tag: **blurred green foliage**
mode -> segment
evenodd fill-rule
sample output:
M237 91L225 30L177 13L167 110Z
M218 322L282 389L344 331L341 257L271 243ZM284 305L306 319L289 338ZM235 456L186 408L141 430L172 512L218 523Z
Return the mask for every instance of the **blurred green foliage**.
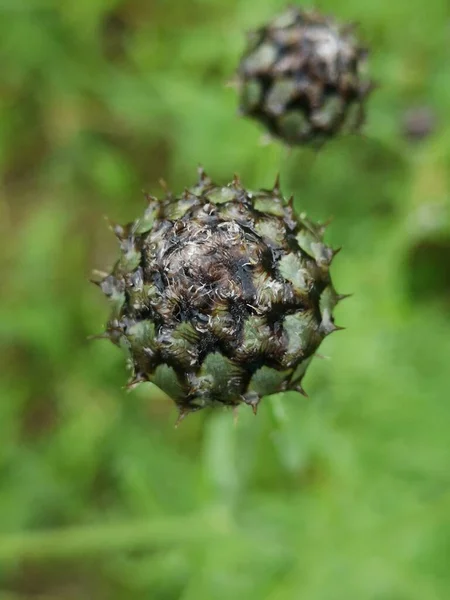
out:
M450 6L446 0L321 0L320 7L342 19L360 21L362 36L371 47L371 74L381 83L370 102L366 133L330 143L318 153L261 145L258 125L237 117L235 91L227 86L244 45L244 31L260 24L285 5L280 0L76 0L0 0L0 226L2 235L0 321L2 347L0 393L0 600L49 599L101 599L390 600L442 600L450 597L450 405L448 360L450 356L450 136L448 59L450 50ZM319 220L334 217L328 240L345 248L333 266L337 290L355 294L338 309L337 320L348 329L327 339L320 351L331 359L314 361L305 381L310 400L291 393L264 400L256 420L249 410L241 410L236 427L228 410L195 414L174 431L175 406L148 384L127 395L122 389L127 377L123 357L110 343L86 341L88 334L101 332L109 310L100 292L86 282L92 269L114 263L117 247L102 218L129 221L142 210L141 188L156 194L162 177L178 192L194 181L199 162L217 182L226 182L238 171L247 187L268 187L280 170L285 194L295 193L297 207ZM428 106L436 116L436 130L423 141L408 141L402 133L404 112L414 106Z

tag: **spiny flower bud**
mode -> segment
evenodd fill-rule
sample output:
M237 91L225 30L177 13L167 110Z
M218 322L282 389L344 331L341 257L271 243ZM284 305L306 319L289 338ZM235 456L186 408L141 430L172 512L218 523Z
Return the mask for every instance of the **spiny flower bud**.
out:
M249 34L248 46L240 63L238 71L238 85L240 92L240 110L242 114L260 121L271 135L281 139L289 145L308 144L319 146L342 131L352 132L359 129L365 119L364 102L372 88L372 83L362 78L362 68L368 51L358 44L355 38L353 25L340 25L331 18L323 16L315 11L291 8L265 26Z
M278 178L272 190L247 191L236 176L228 186L217 186L201 170L198 183L179 196L169 194L161 200L150 197L147 209L139 219L124 227L113 227L120 244L120 257L110 274L102 275L98 283L112 304L112 311L105 335L128 352L133 373L131 384L150 380L171 397L177 405L181 415L210 406L235 406L245 402L255 410L263 396L284 390L303 391L301 383L307 367L323 338L337 329L332 314L334 306L343 297L335 293L328 270L336 252L323 242L324 227L294 213L291 199L286 203L280 191Z

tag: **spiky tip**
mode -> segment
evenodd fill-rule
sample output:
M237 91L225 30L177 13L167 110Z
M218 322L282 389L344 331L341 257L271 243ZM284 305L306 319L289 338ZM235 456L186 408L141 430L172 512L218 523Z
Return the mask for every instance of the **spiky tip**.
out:
M199 179L199 184L206 184L209 180L209 178L204 169L201 165L199 165L197 170Z
M279 172L276 176L276 177L272 190L274 194L278 194L280 191L280 176Z
M184 408L180 408L179 411L177 419L175 423L175 429L177 429L182 421L187 417L190 411L189 410Z
M294 388L294 390L301 394L303 396L307 398L309 398L309 396L307 392L304 389L301 384L296 384Z

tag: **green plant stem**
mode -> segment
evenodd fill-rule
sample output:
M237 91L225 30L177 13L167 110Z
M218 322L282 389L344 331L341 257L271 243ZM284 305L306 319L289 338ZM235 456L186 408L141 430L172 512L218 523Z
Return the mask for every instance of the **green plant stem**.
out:
M216 527L216 522L201 515L194 516L165 518L120 524L110 524L74 527L59 530L31 533L13 534L0 537L0 564L6 561L14 561L20 559L39 559L73 557L79 555L89 555L117 551L123 551L157 547L178 543L194 543L220 535L220 525Z

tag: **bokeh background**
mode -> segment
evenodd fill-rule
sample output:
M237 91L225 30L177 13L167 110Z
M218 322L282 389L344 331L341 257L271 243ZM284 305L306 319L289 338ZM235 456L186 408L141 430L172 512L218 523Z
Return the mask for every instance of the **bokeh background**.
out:
M361 37L371 46L370 73L381 84L369 103L369 119L363 135L345 137L316 152L261 145L258 124L238 118L236 92L227 86L244 46L244 31L263 23L285 5L279 0L0 0L0 194L1 270L0 331L2 343L0 394L0 600L76 600L80 599L219 600L443 600L450 597L450 6L446 0L321 0L320 7L341 19L361 22ZM175 431L176 410L168 398L147 384L128 394L122 389L128 378L122 353L107 341L88 342L86 337L102 331L109 311L105 298L88 280L91 269L112 265L118 249L103 216L122 223L135 218L144 207L141 189L158 195L161 177L177 192L194 182L199 162L216 181L226 183L236 171L248 187L269 187L280 170L285 194L295 193L297 207L318 221L334 217L327 241L344 248L332 267L337 290L355 295L337 308L337 322L348 329L327 339L305 379L309 400L293 393L266 398L256 418L244 408L235 427L230 411L201 412L190 417Z

